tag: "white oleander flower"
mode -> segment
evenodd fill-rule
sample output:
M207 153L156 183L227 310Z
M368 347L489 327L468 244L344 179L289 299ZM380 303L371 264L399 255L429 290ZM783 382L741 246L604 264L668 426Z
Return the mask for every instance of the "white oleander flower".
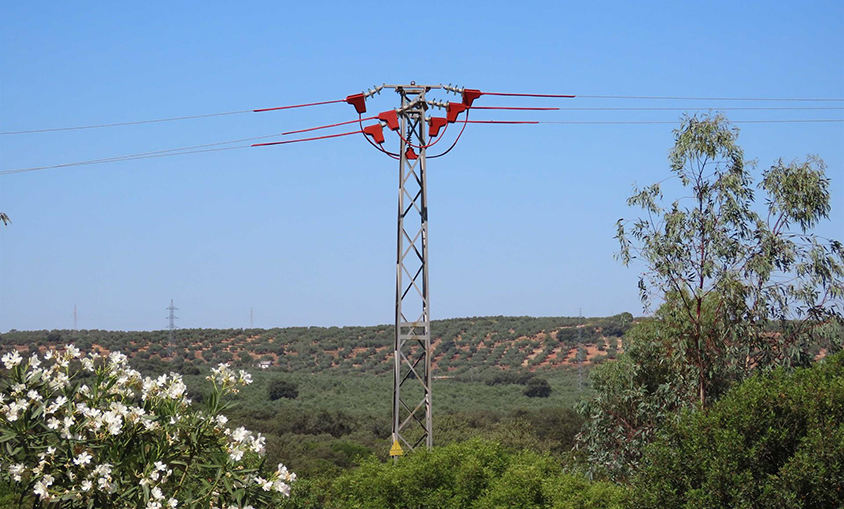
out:
M22 478L22 474L27 470L23 464L18 463L10 466L9 469L9 473L16 482L21 482Z
M93 359L86 357L81 360L82 366L85 371L93 372L95 371Z
M81 356L81 351L73 345L71 344L67 344L69 345L65 345L65 351L67 355L71 358L77 358Z
M16 350L15 350L4 355L0 358L7 369L11 370L13 368L21 363L22 359L21 354Z
M92 456L87 452L84 451L78 455L73 461L74 464L81 467L86 465L90 463Z

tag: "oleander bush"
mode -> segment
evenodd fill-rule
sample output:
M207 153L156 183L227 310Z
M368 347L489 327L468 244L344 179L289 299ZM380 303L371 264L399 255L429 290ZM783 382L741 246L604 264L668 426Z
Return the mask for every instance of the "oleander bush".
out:
M268 472L262 460L266 438L242 427L228 428L224 398L252 382L246 371L234 372L225 364L213 369L208 379L213 389L198 409L187 396L187 388L179 374L171 373L154 378L144 377L129 366L126 356L115 351L104 357L92 352L85 356L72 344L64 348L25 358L16 350L4 354L0 371L0 481L15 493L18 506L37 508L164 509L168 508L217 509L269 507L288 494L295 475L282 466Z

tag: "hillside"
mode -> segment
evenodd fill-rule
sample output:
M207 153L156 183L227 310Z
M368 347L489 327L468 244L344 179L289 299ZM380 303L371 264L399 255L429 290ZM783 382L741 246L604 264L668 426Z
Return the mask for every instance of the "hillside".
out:
M72 342L84 350L92 348L106 352L119 350L129 355L136 367L156 370L164 365L188 373L198 370L201 365L228 362L241 366L256 366L269 363L269 368L297 373L378 374L391 371L393 325L381 325L370 327L299 327L264 329L184 329L175 331L173 345L168 344L168 331L143 331L131 332L94 330L12 331L0 335L0 351L12 348L24 351ZM439 320L432 323L434 352L433 363L435 376L453 376L492 369L537 371L574 364L578 345L584 348L584 363L590 365L614 357L620 347L620 338L633 321L632 314L622 314L601 318L553 317L479 317Z

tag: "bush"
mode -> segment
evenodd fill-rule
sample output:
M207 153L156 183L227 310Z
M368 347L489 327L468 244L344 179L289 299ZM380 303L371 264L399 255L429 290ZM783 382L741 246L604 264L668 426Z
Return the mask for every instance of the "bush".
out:
M541 378L532 378L527 384L523 394L528 397L540 397L545 398L550 396L552 389L548 381Z
M641 507L694 507L698 508L735 507L756 508L841 507L844 502L844 354L836 354L812 368L800 369L790 373L782 369L752 378L729 392L706 412L688 412L645 452L641 474L633 481Z
M93 353L85 357L70 344L61 352L50 350L41 358L34 354L26 360L16 351L3 355L0 382L0 397L0 443L5 448L0 464L0 482L12 483L22 502L33 507L59 506L65 509L98 508L207 508L209 504L240 508L250 503L266 508L280 493L289 494L289 482L296 477L280 464L276 472L264 473L257 469L266 439L243 428L228 429L222 398L252 381L247 372L233 373L225 364L213 369L209 379L214 387L202 412L193 411L180 375L173 373L156 378L144 378L129 366L125 356L116 351L103 359Z
M513 452L497 443L478 439L472 439L465 442L452 444L429 451L418 451L401 459L397 464L379 462L373 458L365 462L360 468L342 475L331 488L304 483L294 489L294 498L288 502L289 506L306 499L312 502L312 506L336 509L496 509L500 508L539 509L620 509L627 493L626 488L606 482L592 482L581 476L563 473L558 461L547 455L529 451Z
M298 386L294 383L286 380L278 379L274 379L268 384L267 391L270 400L274 401L281 398L292 399L296 399L298 396Z

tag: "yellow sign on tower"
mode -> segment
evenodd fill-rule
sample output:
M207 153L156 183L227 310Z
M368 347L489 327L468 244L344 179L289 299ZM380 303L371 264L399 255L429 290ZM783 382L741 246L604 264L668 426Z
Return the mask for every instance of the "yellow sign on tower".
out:
M398 441L399 440L395 440L390 450L389 455L392 457L399 456L403 456L404 454L403 450L400 445Z

